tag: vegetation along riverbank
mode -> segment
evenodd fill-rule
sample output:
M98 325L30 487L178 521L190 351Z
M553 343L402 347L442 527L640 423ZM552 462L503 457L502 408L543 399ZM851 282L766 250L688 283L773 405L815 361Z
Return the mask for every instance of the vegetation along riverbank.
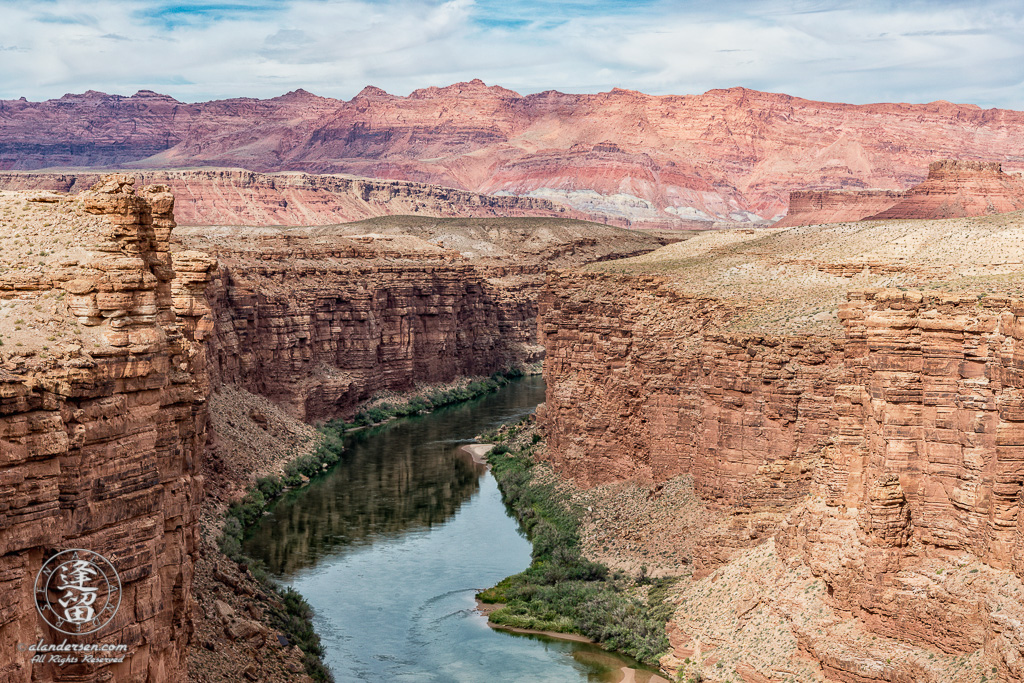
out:
M353 431L381 425L397 418L427 413L438 408L474 399L495 391L524 374L520 369L513 369L484 378L470 380L443 387L429 387L398 398L390 397L369 402L349 419L332 420L319 427L319 443L307 452L294 457L282 467L280 473L259 477L239 500L225 510L218 545L219 550L228 559L247 570L269 596L264 622L283 633L289 642L302 649L305 672L315 681L332 681L332 676L322 660L324 653L320 640L312 626L312 609L300 594L290 588L280 586L265 570L259 561L247 556L242 549L242 540L247 531L261 519L265 511L289 489L303 486L313 478L327 471L343 457L345 435Z
M487 454L491 470L499 485L506 504L520 522L533 544L532 562L529 568L480 593L477 598L484 603L504 605L488 614L490 621L498 626L584 635L607 648L627 654L648 665L657 665L658 659L670 648L664 627L676 606L666 599L672 579L650 579L643 568L638 575L631 576L621 571L610 571L606 565L586 559L581 550L580 530L583 511L545 463L539 462L533 457L543 445L543 437L536 429L531 417L518 425L502 428L482 438L498 445Z

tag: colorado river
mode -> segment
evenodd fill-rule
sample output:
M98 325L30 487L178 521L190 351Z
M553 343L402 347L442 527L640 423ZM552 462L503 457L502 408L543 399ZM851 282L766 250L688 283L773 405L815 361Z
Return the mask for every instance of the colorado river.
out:
M622 669L636 664L588 644L492 630L475 610L474 593L528 567L531 547L505 509L493 477L457 448L477 434L529 414L545 395L542 378L532 377L514 382L494 394L421 417L409 418L352 436L340 465L302 490L289 492L263 520L246 543L247 554L264 560L272 574L301 593L315 610L314 624L326 650L326 661L338 681L470 683L485 681L531 682L618 681L627 672L644 682L650 673Z

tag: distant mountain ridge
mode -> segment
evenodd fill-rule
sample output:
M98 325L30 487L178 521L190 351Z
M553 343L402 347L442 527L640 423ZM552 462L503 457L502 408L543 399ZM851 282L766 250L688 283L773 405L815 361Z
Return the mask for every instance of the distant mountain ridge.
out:
M739 88L682 96L653 96L621 89L595 94L567 94L551 91L526 96L476 80L443 87L424 88L400 98L370 85L350 101L319 97L301 89L267 100L244 98L189 104L145 89L128 98L91 91L38 103L21 100L0 101L0 170L118 167L160 168L235 167L261 172L347 173L368 177L415 181L491 194L533 195L624 224L692 227L696 221L768 221L785 213L790 190L879 188L901 190L922 180L929 162L942 158L1001 162L1008 171L1024 170L1024 112L947 103L854 105L821 102Z

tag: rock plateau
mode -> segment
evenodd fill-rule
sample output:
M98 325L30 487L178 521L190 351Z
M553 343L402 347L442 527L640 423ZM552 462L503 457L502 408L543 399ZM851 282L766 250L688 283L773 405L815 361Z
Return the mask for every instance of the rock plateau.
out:
M1005 174L999 163L944 160L930 163L926 180L904 191L880 190L849 190L799 191L790 193L789 212L774 227L786 227L863 220L899 219L934 219L977 216L1016 211L1024 208L1024 181L1019 174Z
M130 174L141 182L163 184L170 188L176 199L175 218L179 225L325 225L359 220L382 215L413 214L442 217L543 217L586 218L587 215L543 198L488 195L413 182L301 173L265 174L233 169L190 171L137 171ZM53 173L0 172L0 188L11 190L43 190L75 193L87 189L100 180L103 174L83 172Z

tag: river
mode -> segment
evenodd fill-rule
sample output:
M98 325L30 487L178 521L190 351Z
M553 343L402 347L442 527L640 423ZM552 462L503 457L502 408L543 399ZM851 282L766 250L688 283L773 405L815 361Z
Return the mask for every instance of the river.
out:
M542 377L527 377L483 398L351 435L341 463L303 489L289 492L277 503L245 542L247 554L263 560L272 574L301 593L315 610L314 625L326 650L325 659L338 681L433 683L618 681L627 673L644 682L651 674L629 659L609 653L594 645L493 630L475 610L475 593L529 566L531 546L503 505L494 478L457 449L478 434L531 413L545 396Z

